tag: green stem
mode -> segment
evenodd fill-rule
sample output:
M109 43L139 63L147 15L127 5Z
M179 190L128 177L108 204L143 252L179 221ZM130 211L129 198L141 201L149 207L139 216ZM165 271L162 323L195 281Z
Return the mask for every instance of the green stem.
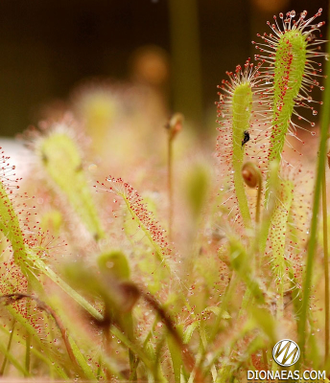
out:
M275 210L277 196L279 184L279 176L278 178L280 161L274 161L269 165L268 174L268 180L267 178L268 185L266 188L266 193L264 211L262 221L262 225L260 225L260 229L258 235L255 240L259 249L260 256L264 254L266 248L269 231L274 210Z
M11 346L14 333L14 332L16 321L14 320L11 332L9 338L7 349L8 354L9 353ZM3 376L4 374L4 373L8 358L7 359L7 355L6 354L2 364L0 372L0 376Z
M26 339L26 343L25 360L25 368L27 372L28 374L30 370L30 354L31 338L29 334L27 334Z
M262 177L258 176L257 200L256 205L255 226L255 238L259 238L260 226L260 215L261 207L262 185ZM261 269L262 259L261 255L260 254L259 243L260 242L256 241L254 242L255 248L254 246L255 251L252 253L254 254L253 265L254 272L255 272ZM257 265L257 270L255 270L255 265Z
M323 240L324 262L324 269L325 291L325 363L327 363L329 356L330 329L330 318L329 295L329 283L328 250L328 241L327 214L326 191L326 176L324 170L323 174L322 185L322 204L323 226Z
M263 361L266 371L268 368L268 361L267 356L266 349L262 348L264 349L262 349Z
M312 275L314 260L314 254L317 243L317 231L319 207L320 203L322 178L325 170L325 164L327 149L327 145L328 129L330 121L330 61L326 61L326 70L325 72L328 76L325 81L325 92L321 117L320 130L320 140L318 161L316 175L316 180L314 192L312 217L310 231L310 235L308 243L306 269L303 287L303 298L298 329L299 339L299 345L303 356L304 354L306 334L305 335L308 309L309 305L310 294ZM328 27L328 42L330 38L330 30ZM330 44L328 44L328 55L330 52Z
M171 75L173 87L173 99L174 109L182 111L190 121L195 121L198 125L202 123L203 109L201 71L201 60L199 26L199 2L196 0L171 0L166 2L168 6L171 46Z
M262 187L262 179L260 178L258 182L257 198L256 209L256 214L255 218L256 226L257 228L260 221L260 209L261 205Z

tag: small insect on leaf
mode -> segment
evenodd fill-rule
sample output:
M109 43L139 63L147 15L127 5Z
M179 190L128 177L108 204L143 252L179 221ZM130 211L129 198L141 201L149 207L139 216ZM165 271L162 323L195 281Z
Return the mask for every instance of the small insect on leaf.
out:
M242 148L250 139L250 135L248 131L246 129L243 133Z

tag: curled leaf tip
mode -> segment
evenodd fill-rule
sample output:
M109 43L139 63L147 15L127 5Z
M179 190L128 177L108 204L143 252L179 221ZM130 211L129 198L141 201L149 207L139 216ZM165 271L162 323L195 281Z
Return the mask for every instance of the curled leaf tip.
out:
M173 140L177 134L181 131L183 126L184 118L183 114L179 113L174 113L169 120L165 126L168 131L170 140Z
M262 178L260 170L256 165L251 162L247 162L243 165L242 170L242 176L246 185L250 187L251 188L256 188L258 185L260 188Z

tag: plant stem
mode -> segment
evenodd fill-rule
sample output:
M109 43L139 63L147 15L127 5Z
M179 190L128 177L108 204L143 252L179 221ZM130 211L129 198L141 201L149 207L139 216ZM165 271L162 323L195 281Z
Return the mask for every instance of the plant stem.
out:
M329 75L325 80L325 92L321 117L320 130L320 137L319 152L314 193L312 219L311 221L310 236L308 243L306 270L303 286L303 298L301 311L298 328L299 340L299 345L303 356L304 356L307 314L309 305L310 292L313 266L314 260L314 253L317 242L316 238L317 232L319 206L321 194L321 189L322 179L325 169L325 164L327 148L328 129L330 121L330 61L326 61L326 68L325 73ZM330 28L328 28L328 34L327 39L330 40ZM328 42L327 52L330 53L330 45Z
M280 185L277 196L277 200L271 220L273 227L269 235L272 252L271 261L277 294L279 295L277 302L277 318L283 318L284 310L284 300L285 282L287 281L288 275L286 264L285 247L285 242L287 237L287 233L290 211L292 206L293 194L293 185L291 181L283 180Z
M14 320L8 343L7 350L9 353L11 346L12 341L14 333L14 332L16 321ZM5 356L5 357L2 364L0 372L0 376L3 376L4 374L5 369L7 362L7 356Z
M324 269L325 291L325 363L327 363L329 355L330 329L330 318L329 295L329 278L328 255L328 240L327 215L326 192L326 179L325 168L323 173L322 188L322 204L323 226L323 240L324 262Z
M273 161L272 164L269 164L268 177L267 181L269 186L266 186L266 194L264 208L263 212L262 225L259 225L259 230L258 237L255 238L257 245L256 245L259 250L259 254L262 256L265 252L266 246L273 213L275 209L278 190L279 184L279 167L280 163L277 161Z
M261 207L262 185L262 177L258 177L257 198L256 205L255 226L255 238L259 238L260 226L260 213ZM254 244L255 244L253 255L254 254L253 264L253 268L254 272L258 272L261 268L262 264L262 258L260 252L259 246L259 242L255 240ZM257 266L257 271L256 268L256 264ZM258 258L256 261L256 257Z
M30 353L31 339L30 334L27 334L26 341L26 345L25 362L25 368L28 374L30 371Z
M256 224L256 227L258 227L260 220L260 209L261 205L262 187L262 180L261 177L258 183L257 195L256 212L255 220Z
M203 111L201 68L201 57L199 27L199 2L196 0L171 0L166 2L168 5L171 46L171 71L173 82L173 99L174 109L182 111L191 121L196 121L197 126L202 123Z

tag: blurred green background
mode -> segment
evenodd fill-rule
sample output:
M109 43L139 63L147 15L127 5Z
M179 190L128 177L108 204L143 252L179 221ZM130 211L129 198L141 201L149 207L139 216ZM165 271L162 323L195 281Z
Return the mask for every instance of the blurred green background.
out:
M180 111L201 131L208 119L217 119L214 103L217 99L217 85L225 78L225 70L233 70L237 64L242 63L256 52L251 44L257 32L269 31L265 20L271 20L274 13L294 9L299 13L306 8L310 17L321 7L325 10L322 19L326 19L328 0L122 0L1 0L0 8L0 136L12 136L44 117L48 105L60 104L70 99L71 92L83 79L98 78L110 78L114 81L147 83L161 92L169 111Z

